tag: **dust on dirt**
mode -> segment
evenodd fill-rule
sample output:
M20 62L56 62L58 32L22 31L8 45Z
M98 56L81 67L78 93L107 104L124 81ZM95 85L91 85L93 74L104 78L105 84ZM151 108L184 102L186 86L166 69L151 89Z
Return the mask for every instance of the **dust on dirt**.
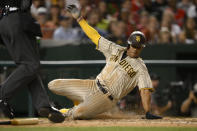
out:
M103 114L98 116L93 119L89 120L69 120L67 119L62 123L55 124L50 122L48 119L40 118L39 120L39 124L35 125L21 125L19 126L28 127L95 127L114 126L122 126L145 127L197 127L197 118L193 118L173 117L164 117L163 119L155 120L150 120L142 119L143 116L142 115L122 114ZM15 126L9 125L0 125L0 129L2 127L13 127ZM0 119L0 121L6 120L4 119Z

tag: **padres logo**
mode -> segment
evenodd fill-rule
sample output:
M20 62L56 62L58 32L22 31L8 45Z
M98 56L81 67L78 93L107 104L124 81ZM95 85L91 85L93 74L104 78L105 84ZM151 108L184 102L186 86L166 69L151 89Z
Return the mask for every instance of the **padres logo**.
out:
M136 41L139 42L140 42L140 36L136 36Z

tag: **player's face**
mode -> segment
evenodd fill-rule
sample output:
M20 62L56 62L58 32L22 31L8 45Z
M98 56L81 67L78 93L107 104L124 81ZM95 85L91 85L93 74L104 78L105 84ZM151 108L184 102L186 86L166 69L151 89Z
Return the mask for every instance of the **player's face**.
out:
M144 47L136 47L130 46L130 47L127 51L127 55L131 57L131 58L135 58L139 57L140 54L143 48Z

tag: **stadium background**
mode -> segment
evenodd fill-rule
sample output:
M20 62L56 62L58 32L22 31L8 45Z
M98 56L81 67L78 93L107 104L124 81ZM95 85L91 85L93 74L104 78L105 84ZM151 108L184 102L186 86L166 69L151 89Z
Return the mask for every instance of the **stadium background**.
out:
M185 0L119 0L78 0L82 8L82 15L86 18L90 25L94 27L103 35L107 38L123 46L125 46L128 35L135 30L139 30L145 33L148 40L149 44L144 50L141 57L145 60L197 60L197 29L196 25L197 11L197 1ZM85 36L77 24L64 9L65 1L63 0L33 0L32 14L42 26L43 38L37 42L40 43L40 52L42 61L57 61L80 60L103 60L104 58L102 54L95 50L94 46ZM159 89L164 90L162 95L163 97L161 105L166 105L168 96L175 96L174 102L178 102L179 106L188 95L189 90L191 89L197 81L197 68L196 63L184 64L150 64L146 64L150 73L155 73L161 78L160 81ZM104 65L102 64L74 65L67 65L61 66L57 65L49 66L43 65L41 72L46 89L47 87L47 83L52 80L58 78L87 78L94 79L101 70ZM30 100L30 96L25 93L27 89L13 98L12 103L18 116L26 116L24 115L34 116L33 110ZM1 77L0 81L2 82L14 68L14 65L4 63L11 60L6 50L2 45L0 48L0 59L1 63L0 68ZM63 97L55 95L48 91L52 102L60 106L72 107L72 102ZM169 83L183 81L184 84L172 91ZM181 114L178 113L170 113L177 116ZM72 1L67 1L68 3Z

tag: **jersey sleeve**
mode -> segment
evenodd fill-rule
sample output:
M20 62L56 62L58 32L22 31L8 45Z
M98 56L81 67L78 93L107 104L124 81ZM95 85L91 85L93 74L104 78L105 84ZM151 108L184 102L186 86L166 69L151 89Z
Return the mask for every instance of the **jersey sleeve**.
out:
M117 52L119 48L120 49L122 49L124 48L120 46L111 41L110 41L105 38L101 36L98 43L97 50L98 50L104 54L106 58L107 57L110 56L112 54Z
M142 71L144 72L140 73L138 80L138 84L139 90L144 89L148 89L152 91L154 91L154 89L152 85L152 82L148 73L148 71Z
M101 36L100 35L97 31L86 22L87 21L83 19L79 21L79 24L85 33L92 41L96 46L98 46L98 42Z

